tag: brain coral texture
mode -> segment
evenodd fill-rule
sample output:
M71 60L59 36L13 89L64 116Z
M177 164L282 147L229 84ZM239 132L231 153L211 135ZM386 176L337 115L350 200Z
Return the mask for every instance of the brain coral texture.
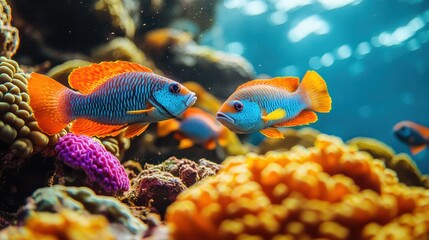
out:
M294 147L291 151L281 152L269 152L264 155L252 155L232 157L227 160L217 176L204 179L179 195L177 200L167 211L166 219L173 239L310 239L429 239L429 191L422 188L408 187L398 182L394 172L385 168L381 161L375 160L367 153L359 151L344 144L339 138L319 134L312 148Z

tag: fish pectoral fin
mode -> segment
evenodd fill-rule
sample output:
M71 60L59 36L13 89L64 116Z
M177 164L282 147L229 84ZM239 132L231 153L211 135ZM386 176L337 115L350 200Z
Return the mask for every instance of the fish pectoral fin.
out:
M126 138L131 138L135 136L137 136L141 134L146 130L149 125L149 123L143 122L141 123L135 123L128 126L125 131L124 136Z
M263 121L266 122L270 121L271 120L278 120L283 118L286 117L286 111L284 109L280 108L279 108L275 110L269 113L270 114L264 114L264 116L262 118ZM265 113L265 109L264 112Z
M128 114L136 114L147 113L155 110L155 107L152 107L148 109L135 110L131 110L126 112Z
M214 150L216 147L216 142L213 138L212 140L207 141L204 145L205 148L209 150Z
M294 118L278 124L274 125L276 127L288 127L304 125L316 122L318 118L316 113L312 111L308 110L303 110L298 116Z
M183 149L192 147L194 144L192 140L188 139L182 139L179 144L178 149Z
M426 145L420 145L418 146L410 146L410 150L413 155L417 155L418 154L424 150L426 149Z
M74 121L70 130L71 132L84 135L101 137L110 136L115 136L117 135L124 130L127 125L111 125L98 123L94 121L86 119L81 118Z
M278 129L274 128L265 128L267 129L262 129L260 132L265 136L271 138L284 138L284 136Z
M164 137L171 133L172 132L179 130L180 126L180 122L178 120L174 119L170 119L166 120L158 122L157 131L157 135L160 137Z

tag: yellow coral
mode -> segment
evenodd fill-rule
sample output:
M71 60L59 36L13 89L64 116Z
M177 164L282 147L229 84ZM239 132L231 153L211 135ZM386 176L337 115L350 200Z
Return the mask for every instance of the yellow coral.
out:
M58 240L62 239L75 240L96 240L100 239L107 240L117 239L110 230L108 220L103 215L93 215L87 216L68 210L64 210L59 213L33 212L26 221L25 227L10 227L0 232L0 239L21 240L31 240L35 239L44 240Z
M250 154L246 156L231 157L225 161L224 167L217 176L201 181L179 195L176 202L168 209L166 217L172 239L316 239L427 239L429 230L429 191L421 188L411 188L399 183L394 172L385 168L382 162L374 159L368 153L359 151L346 145L338 138L321 134L316 139L314 147L308 148L297 146L286 152L269 152L264 155Z

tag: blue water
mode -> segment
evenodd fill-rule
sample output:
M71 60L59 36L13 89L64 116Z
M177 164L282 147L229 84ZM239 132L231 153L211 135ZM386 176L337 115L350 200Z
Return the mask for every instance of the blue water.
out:
M408 148L391 134L393 125L402 120L411 120L429 127L429 1L417 0L295 0L264 1L260 0L226 0L219 3L214 27L202 36L202 43L221 50L241 55L252 63L256 73L272 76L288 75L303 76L307 69L316 69L327 82L333 101L332 111L328 114L319 114L319 121L311 126L325 133L336 135L346 140L359 136L369 137L378 139L393 147L396 152L409 152ZM429 173L429 149L413 157L422 172Z

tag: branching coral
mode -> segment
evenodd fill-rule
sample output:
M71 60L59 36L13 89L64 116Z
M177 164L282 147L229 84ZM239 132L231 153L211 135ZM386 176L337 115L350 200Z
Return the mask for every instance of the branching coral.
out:
M11 11L10 7L5 0L0 0L0 56L5 56L11 58L15 53L18 48L19 44L19 33L18 29L12 26L11 23L12 18Z
M39 211L60 212L65 209L69 209L83 213L98 214L106 216L110 223L116 226L116 229L123 234L129 234L135 236L143 236L147 229L147 226L133 216L129 209L115 198L95 195L93 191L85 187L68 187L57 185L56 186L39 189L32 194L32 199L27 207L30 211Z
M56 240L58 239L79 240L83 239L88 240L96 240L100 239L111 240L116 239L110 229L108 220L103 215L91 215L87 216L68 210L64 210L58 213L37 212L33 213L27 218L24 227L10 227L0 232L0 239L10 239L31 240L35 239L44 240Z
M105 149L101 144L90 137L68 133L59 140L55 148L58 154L58 158L63 161L67 165L76 169L82 169L86 174L89 181L100 185L105 192L112 193L129 190L129 180L127 174L117 158Z
M179 195L177 201L168 208L166 218L173 239L312 239L319 238L336 240L337 239L426 239L429 235L429 191L419 188L411 188L399 183L393 171L385 168L381 162L372 158L369 154L343 144L341 140L331 136L319 135L315 142L315 146L307 149L301 146L297 146L286 152L270 152L264 155L252 155L233 157L226 160L223 169L214 177L201 181Z
M21 157L26 157L30 155L34 149L38 150L49 144L51 145L56 143L59 137L67 133L64 131L52 136L48 136L41 132L33 115L29 103L29 96L27 90L27 77L24 72L20 69L18 63L4 57L0 57L0 140L9 144L12 152Z

